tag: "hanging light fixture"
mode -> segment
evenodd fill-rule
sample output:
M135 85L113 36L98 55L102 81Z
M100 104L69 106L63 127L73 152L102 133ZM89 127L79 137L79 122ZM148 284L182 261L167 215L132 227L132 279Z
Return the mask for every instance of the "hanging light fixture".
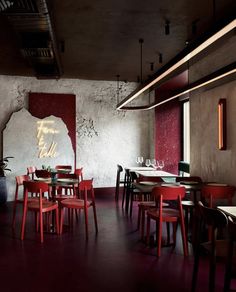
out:
M117 109L121 109L127 104L154 86L176 70L178 69L187 62L221 38L231 31L236 28L236 18L235 18L229 22L224 26L210 35L209 37L209 33L207 38L205 35L205 40L202 39L200 43L199 42L193 47L192 45L190 50L185 50L175 58L175 62L171 62L165 66L165 70L160 71L160 73L150 81L140 88L140 87L124 99L117 105ZM220 78L226 76L235 72L235 70L233 69L227 73L224 73ZM158 105L158 104L151 106L145 109L151 109ZM180 94L171 97L171 99L178 97ZM181 95L187 92L188 91L184 91Z

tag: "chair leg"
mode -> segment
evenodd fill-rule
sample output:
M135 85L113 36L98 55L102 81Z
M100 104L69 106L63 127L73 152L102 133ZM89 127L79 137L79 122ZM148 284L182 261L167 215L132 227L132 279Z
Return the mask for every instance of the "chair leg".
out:
M21 240L24 240L25 226L26 217L27 211L27 206L24 206L22 220L21 235Z
M182 215L180 219L181 230L182 238L182 239L184 254L186 256L188 256L188 246L186 238L186 234L184 221L183 214Z
M138 209L138 215L137 226L137 230L141 229L140 228L141 216L141 210L142 208L139 204Z
M150 237L150 216L147 215L147 228L146 233L147 237L146 240L146 244L149 245Z
M16 208L17 202L15 199L13 207L13 213L12 226L13 230L15 228L15 224L16 212Z
M144 238L145 224L145 209L142 209L141 212L141 238L143 239Z
M86 239L88 239L88 209L86 208L84 209L85 221L85 225Z
M57 234L61 233L60 232L59 227L59 211L57 207L56 212L56 226Z
M157 233L157 256L160 257L161 253L161 247L162 231L162 221L160 217L158 221L156 221Z
M94 204L93 206L94 219L96 234L98 231L97 217L96 211L96 207Z
M61 205L60 214L60 234L62 234L63 230L64 216L64 209Z
M40 240L42 244L43 242L43 214L41 211L39 215L40 221Z
M170 223L168 222L166 222L167 234L167 243L169 246L170 242Z

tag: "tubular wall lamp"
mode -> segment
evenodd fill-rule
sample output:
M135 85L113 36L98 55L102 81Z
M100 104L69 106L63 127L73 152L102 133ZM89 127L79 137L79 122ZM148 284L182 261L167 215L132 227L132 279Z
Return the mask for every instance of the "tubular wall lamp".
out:
M117 105L117 111L122 109L127 110L136 110L134 109L143 110L147 110L152 109L161 104L170 100L178 97L195 89L199 88L200 84L197 88L188 89L180 94L175 95L160 103L156 103L151 105L136 107L138 108L125 106L139 96L148 90L152 88L159 82L179 68L194 57L214 43L222 37L231 31L236 27L236 20L235 18L232 20L222 28L204 40L199 44L195 46L191 49L185 50L177 56L176 60L173 64L173 61L166 65L164 72L163 70L149 82L140 87L133 92L119 103ZM218 79L236 72L235 68L229 72L225 72L223 76L216 78ZM213 80L207 82L213 82Z
M226 122L226 99L220 99L218 103L218 146L219 150L226 150L226 139L227 135L226 130L227 129Z

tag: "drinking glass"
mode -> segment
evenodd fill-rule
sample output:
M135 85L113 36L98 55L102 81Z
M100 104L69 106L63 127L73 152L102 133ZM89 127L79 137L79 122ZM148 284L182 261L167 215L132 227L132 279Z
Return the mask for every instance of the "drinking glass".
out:
M142 164L144 160L145 159L141 156L140 159L140 163L142 167Z
M148 168L151 164L151 160L150 159L146 159L145 164Z
M156 168L156 159L151 159L151 166L154 168Z
M140 157L138 157L140 156L136 157L136 163L139 164L140 162Z

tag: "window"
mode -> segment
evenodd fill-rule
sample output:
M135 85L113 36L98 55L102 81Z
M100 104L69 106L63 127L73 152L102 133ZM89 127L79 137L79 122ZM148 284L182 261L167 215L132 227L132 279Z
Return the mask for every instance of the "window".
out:
M190 163L190 116L189 101L187 101L183 103L183 161Z

